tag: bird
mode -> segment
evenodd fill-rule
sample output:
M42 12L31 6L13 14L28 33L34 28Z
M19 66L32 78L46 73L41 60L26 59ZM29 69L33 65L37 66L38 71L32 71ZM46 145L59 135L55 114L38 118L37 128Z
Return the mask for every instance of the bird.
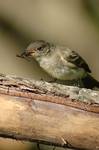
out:
M69 81L75 85L77 84L77 86L91 89L95 87L99 88L99 82L90 75L91 71L88 65L84 59L75 51L65 46L57 45L42 40L38 40L31 43L29 45L20 56L19 54L18 57L27 58L32 58L36 60L41 68L54 79L66 82L64 81Z

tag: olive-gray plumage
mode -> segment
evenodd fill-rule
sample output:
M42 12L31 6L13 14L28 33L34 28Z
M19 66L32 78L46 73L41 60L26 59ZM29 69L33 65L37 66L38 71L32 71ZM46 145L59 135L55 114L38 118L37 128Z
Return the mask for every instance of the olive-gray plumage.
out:
M43 69L51 76L56 79L61 80L80 80L87 81L84 79L90 78L93 83L94 81L94 84L92 84L93 87L95 83L99 88L99 82L97 81L92 77L89 74L91 71L88 66L84 59L78 54L74 51L64 46L62 46L54 45L44 41L37 41L30 44L22 55L22 56L27 57L32 57L38 62L39 66ZM88 82L90 82L89 80Z
M42 68L49 74L54 78L62 80L70 80L84 78L82 77L86 76L86 72L90 72L90 70L88 66L84 60L76 53L70 49L66 47L62 46L58 46L48 43L44 41L36 41L28 46L26 51L38 62L41 68Z

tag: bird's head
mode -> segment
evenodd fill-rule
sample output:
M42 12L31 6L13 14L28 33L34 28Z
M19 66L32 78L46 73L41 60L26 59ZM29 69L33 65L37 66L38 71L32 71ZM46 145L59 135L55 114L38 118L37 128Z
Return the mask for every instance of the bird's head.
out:
M45 55L47 55L47 53L48 53L50 49L49 48L49 43L44 41L39 40L41 41L36 41L30 44L26 49L19 57L24 58L32 57L36 59L37 58L41 57Z

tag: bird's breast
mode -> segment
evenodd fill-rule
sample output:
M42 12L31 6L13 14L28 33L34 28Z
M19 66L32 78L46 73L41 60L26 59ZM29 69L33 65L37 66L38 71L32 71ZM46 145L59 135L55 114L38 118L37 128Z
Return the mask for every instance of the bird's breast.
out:
M41 62L40 60L40 65L48 74L54 78L61 80L69 80L78 79L83 77L85 73L84 69L79 68L75 67L71 67L74 65L73 64L68 62L69 61L64 60L62 56L60 57L53 55L52 57L48 57L42 58Z

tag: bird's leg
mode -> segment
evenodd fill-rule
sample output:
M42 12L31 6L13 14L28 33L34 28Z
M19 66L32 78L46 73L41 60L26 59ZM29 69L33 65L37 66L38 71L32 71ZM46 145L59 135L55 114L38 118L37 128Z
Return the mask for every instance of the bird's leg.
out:
M41 150L39 143L37 143L37 149L40 150ZM53 149L54 150L57 148L54 146Z
M40 150L41 150L40 147L39 143L37 141L37 149Z
M54 83L58 80L55 78L54 79L47 81L50 83Z
M61 83L62 84L70 86L76 86L82 88L84 88L84 85L81 79L76 79L78 80L67 80Z
M46 82L52 83L56 83L58 80L54 78L48 81ZM39 79L42 81L47 81L42 78Z
M78 79L76 82L75 86L82 88L84 88L84 83L83 85L82 79Z
M65 83L62 83L69 86L76 86L82 88L84 88L84 85L81 79L76 79L78 80L71 80L65 81Z

